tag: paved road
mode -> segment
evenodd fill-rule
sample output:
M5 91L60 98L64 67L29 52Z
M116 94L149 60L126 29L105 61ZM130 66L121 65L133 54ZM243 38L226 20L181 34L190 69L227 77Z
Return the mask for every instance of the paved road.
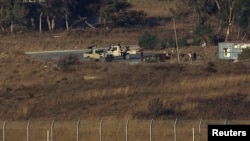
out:
M83 56L82 56L84 52L88 51L87 49L85 50L64 50L52 51L48 51L32 52L24 52L27 54L32 56L33 58L43 60L57 60L66 56L71 55L69 54L75 55L81 60L83 60Z
M85 50L64 50L52 51L48 51L32 52L24 52L27 54L32 56L33 58L41 60L57 60L66 56L70 55L70 54L75 55L82 61L84 61L83 54L83 53L89 51L88 49L83 49ZM137 55L132 55L130 60L125 60L121 57L116 57L115 60L122 61L128 61L132 63L135 62L140 62L141 60L140 53L135 54Z

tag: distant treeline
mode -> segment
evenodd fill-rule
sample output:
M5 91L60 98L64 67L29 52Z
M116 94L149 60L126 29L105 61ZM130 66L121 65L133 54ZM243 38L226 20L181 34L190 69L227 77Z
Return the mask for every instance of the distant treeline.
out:
M32 31L42 31L69 30L80 26L83 27L87 26L91 28L111 26L118 26L123 27L139 25L148 26L153 26L157 25L157 20L151 20L155 17L148 17L145 11L133 8L133 0L1 0L0 5L0 25L2 32L11 31L9 32ZM164 1L160 0L155 0L155 3L162 2L171 13L168 17L163 17L164 20L175 18L180 21L188 17L196 17L191 19L196 29L194 29L197 34L211 40L215 37L217 39L222 38L226 41L233 40L248 40L250 36L249 30L250 20L250 0L168 0ZM148 7L149 2L141 0L140 3L143 7ZM155 8L152 11L160 10Z
M132 5L128 2L123 0L83 0L2 0L0 3L0 17L1 21L0 25L3 32L10 29L12 33L13 31L32 30L42 30L53 31L59 29L68 30L75 27L80 26L88 26L92 28L96 28L91 24L98 24L95 26L104 26L107 24L111 24L115 26L119 26L134 25L141 24L146 16L146 14L142 11L131 10Z

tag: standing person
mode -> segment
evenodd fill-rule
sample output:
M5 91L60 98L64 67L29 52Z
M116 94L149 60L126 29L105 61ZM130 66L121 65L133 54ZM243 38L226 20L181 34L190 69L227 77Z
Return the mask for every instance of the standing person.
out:
M188 58L189 56L188 61L190 64L192 60L192 53L191 50L188 54Z
M195 51L193 54L193 61L196 61L197 57L197 55Z
M143 49L141 49L141 60L143 63L144 54Z

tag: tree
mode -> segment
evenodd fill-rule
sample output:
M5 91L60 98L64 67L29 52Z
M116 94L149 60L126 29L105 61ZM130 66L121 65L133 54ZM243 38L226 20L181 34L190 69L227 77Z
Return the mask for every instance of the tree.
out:
M79 0L46 0L45 3L41 3L37 4L41 7L38 11L37 18L39 14L40 20L40 30L41 28L41 24L42 24L41 20L42 20L44 16L47 22L49 32L50 31L54 31L55 29L55 24L59 22L55 22L58 21L60 21L59 23L63 23L61 21L64 20L65 22L65 24L57 25L58 26L65 26L68 31L69 27L69 24L71 24L75 22L77 20L79 20L79 17L87 17L85 16L89 14L87 13L91 13L92 15L93 16L95 12L90 12L91 10L96 11L96 9L94 9L94 10L90 7L97 4L99 0L83 0L85 1Z
M54 31L55 27L55 21L56 19L60 20L64 19L65 21L66 28L68 29L68 18L71 13L71 10L74 9L77 4L77 1L75 0L66 0L68 1L62 0L46 0L45 3L39 3L39 4L41 8L39 14L40 12L40 21L42 17L42 15L45 15L49 31ZM40 22L41 24L41 21Z
M247 48L242 49L242 51L238 56L238 58L239 60L250 59L250 48L249 47Z
M245 40L248 33L249 35L249 32L248 32L250 21L249 23L250 15L250 1L248 0L241 0L241 3L237 3L238 5L236 7L236 16L235 17L236 21L235 19L236 22L239 26L238 34L237 39L239 40L241 37L241 40Z
M234 40L235 40L235 37L232 37L232 34L236 25L240 27L238 33L243 30L246 34L246 29L248 26L248 15L250 14L246 14L250 11L249 5L250 7L250 2L247 0L239 0L241 1L233 0L224 0L218 1L220 0L214 0L216 3L217 9L218 9L216 14L221 23L220 26L221 27L218 33L219 34L221 33L222 29L226 27L225 40L225 41ZM239 34L238 34L238 38L239 38Z
M70 3L72 4L66 4L67 6L68 11L69 15L69 18L72 23L71 27L73 26L77 26L77 24L82 23L89 25L93 27L93 26L88 23L87 20L87 19L97 23L99 14L99 10L103 1L101 0L74 0Z
M24 20L28 23L26 25L29 29L30 27L35 28L39 27L38 26L37 26L39 22L41 24L41 18L40 18L37 16L41 14L41 9L42 7L37 3L24 3L23 6L26 11L27 12ZM39 26L41 29L41 25Z
M14 5L14 0L3 0L2 3L1 10L2 8L1 13L1 27L4 32L5 32L7 26L9 26L13 27L14 15L13 11ZM12 32L12 28L11 29Z
M228 25L226 33L225 41L226 41L230 40L228 39L231 33L232 29L234 22L233 24L234 17L234 13L233 12L235 5L236 1L234 0L229 0L228 3L228 7L229 11L228 16Z
M143 23L144 20L146 16L146 13L143 11L130 10L130 8L133 6L125 0L120 1L112 0L107 0L102 3L100 10L100 19L104 19L110 21L116 26L122 26L139 24Z
M176 19L180 19L188 15L193 11L188 3L190 2L187 0L179 0L177 4L176 2L175 8L171 8L169 9L171 13L172 13L174 18Z
M120 15L126 11L129 7L132 7L130 6L132 5L127 2L123 1L119 2L118 0L118 2L114 0L108 0L103 2L100 9L100 13L101 19L104 18L106 20L113 20L113 21L117 19L118 15Z
M145 31L142 37L140 37L138 45L143 48L146 49L153 49L162 48L163 46L162 41L159 39L154 35L153 35L146 31L146 33Z
M190 0L188 1L188 5L190 5L191 9L193 9L197 15L198 19L198 25L201 26L199 25L204 25L207 19L206 6L206 2L208 1L200 0Z
M68 17L71 13L72 11L76 6L78 4L76 0L68 0L66 1L62 1L63 3L62 9L62 13L64 13L65 19L65 23L67 31L68 31L69 28Z
M197 25L195 32L194 32L197 37L195 38L198 39L200 38L201 39L197 41L206 40L204 41L208 42L208 44L214 44L218 41L216 41L216 37L214 33L213 27L210 25L199 25L198 27Z
M42 4L42 10L43 12L46 16L46 18L48 26L49 31L54 31L55 25L55 21L56 17L61 16L62 14L62 10L63 4L61 0L46 0L44 4Z
M7 27L10 27L11 32L13 32L14 28L14 24L18 26L16 27L26 26L27 24L26 18L28 13L28 11L25 7L22 2L20 4L20 1L16 0L2 0L1 3L1 27L4 32Z

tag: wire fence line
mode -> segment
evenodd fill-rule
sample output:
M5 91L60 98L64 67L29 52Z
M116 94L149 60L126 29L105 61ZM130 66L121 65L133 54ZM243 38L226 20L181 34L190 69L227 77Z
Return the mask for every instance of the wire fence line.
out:
M218 124L222 125L229 124L249 124L250 121L246 120L201 120L182 120L178 119L172 120L153 120L155 119L147 120L112 120L108 119L94 120L79 120L77 121L61 121L57 120L47 121L2 121L2 141L68 141L82 141L86 140L91 141L115 141L119 140L130 141L171 141L207 141L207 125L212 124Z

